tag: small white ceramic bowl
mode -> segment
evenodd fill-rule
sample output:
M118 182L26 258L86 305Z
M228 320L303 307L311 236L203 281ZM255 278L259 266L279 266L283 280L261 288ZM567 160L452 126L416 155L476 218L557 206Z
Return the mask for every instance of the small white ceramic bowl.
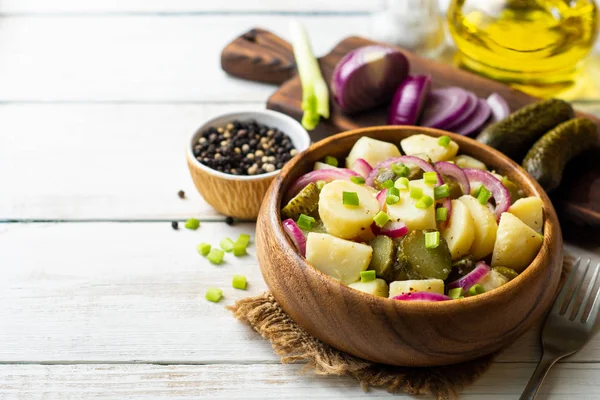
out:
M254 120L259 123L276 128L288 135L298 152L306 150L310 144L310 136L300 123L285 114L269 110L231 113L221 115L206 121L191 137L186 146L186 156L189 169L194 183L197 189L206 201L220 213L240 219L256 219L263 198L271 182L280 170L258 175L243 176L226 174L208 167L197 160L193 153L193 148L203 131L212 126L218 127L223 126L234 120L241 121L247 121Z

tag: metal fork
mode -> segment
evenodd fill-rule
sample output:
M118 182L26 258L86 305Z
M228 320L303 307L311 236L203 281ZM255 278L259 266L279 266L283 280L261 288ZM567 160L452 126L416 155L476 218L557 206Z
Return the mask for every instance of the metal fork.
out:
M543 350L541 359L538 365L519 400L531 400L536 397L538 390L551 367L559 360L578 351L587 341L591 336L600 306L599 294L600 290L593 291L599 274L600 264L594 269L593 275L587 286L584 285L590 266L591 260L588 258L583 274L577 274L581 263L581 258L578 258L574 264L572 269L549 313L542 329L541 339Z

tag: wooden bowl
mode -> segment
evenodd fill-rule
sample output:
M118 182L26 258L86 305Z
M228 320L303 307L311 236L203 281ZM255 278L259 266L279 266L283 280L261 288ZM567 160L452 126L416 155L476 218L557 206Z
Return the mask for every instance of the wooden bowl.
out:
M276 128L287 134L298 151L304 151L310 144L310 137L302 125L292 118L279 112L268 110L263 111L228 113L211 119L203 124L192 136L186 147L186 155L188 167L195 186L206 201L221 214L243 219L256 219L263 199L272 180L279 174L279 170L259 175L245 176L232 175L214 170L201 163L194 157L193 148L203 131L211 126L220 127L234 120L244 121L255 120L259 123Z
M261 208L257 224L257 254L263 276L271 292L287 313L313 336L338 349L358 357L375 362L404 366L431 366L452 364L474 359L506 347L541 317L552 301L558 285L563 262L561 230L555 211L546 193L523 169L498 151L469 138L438 130L418 127L389 126L358 129L336 135L317 143L286 165L271 185ZM280 210L282 195L296 178L311 170L313 163L329 154L342 159L360 137L365 136L398 144L401 139L417 133L423 133L433 136L448 135L460 145L460 153L476 157L500 173L506 175L523 189L526 195L535 195L543 200L545 217L543 245L538 255L527 269L515 279L496 290L474 297L444 302L402 302L370 295L351 289L317 270L298 254L282 229Z

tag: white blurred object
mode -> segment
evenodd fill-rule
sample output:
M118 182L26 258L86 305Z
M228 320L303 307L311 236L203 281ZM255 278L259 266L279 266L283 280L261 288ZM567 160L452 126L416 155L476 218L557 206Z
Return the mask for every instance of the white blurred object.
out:
M385 0L381 9L374 13L371 18L370 34L373 39L392 44L408 49L427 57L434 57L443 51L445 44L445 36L443 19L438 7L438 0Z

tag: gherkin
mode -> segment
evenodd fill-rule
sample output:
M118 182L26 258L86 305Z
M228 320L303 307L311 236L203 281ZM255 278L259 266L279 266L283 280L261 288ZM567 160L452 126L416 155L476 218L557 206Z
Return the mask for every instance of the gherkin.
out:
M501 267L493 267L492 270L502 275L510 281L518 276L518 274L514 269L500 266Z
M301 214L310 215L318 209L319 191L315 183L311 183L306 186L294 197L293 197L281 211L282 217L285 219L290 218L296 221Z

